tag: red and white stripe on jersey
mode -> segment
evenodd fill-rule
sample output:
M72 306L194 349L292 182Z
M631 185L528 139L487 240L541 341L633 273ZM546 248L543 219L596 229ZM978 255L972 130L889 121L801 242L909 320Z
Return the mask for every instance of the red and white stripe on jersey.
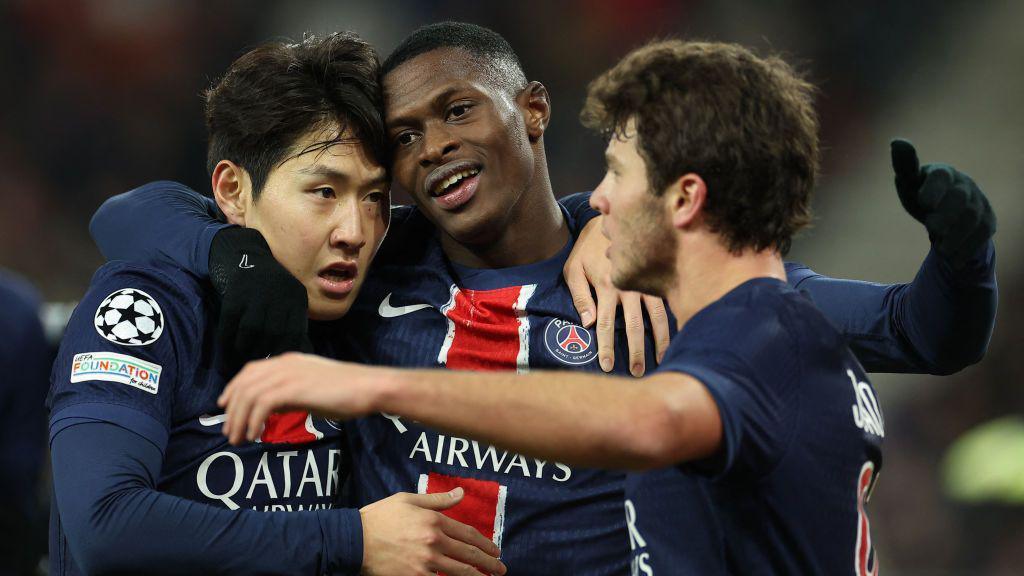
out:
M857 497L858 519L855 555L855 576L878 576L878 562L875 555L871 538L869 521L865 509L865 505L869 499L875 481L874 466L873 461L867 461L863 465L858 478L857 489Z
M486 480L449 476L430 472L432 473L419 475L418 492L422 494L447 492L457 487L462 487L465 493L462 501L457 505L444 511L443 514L478 530L481 534L490 539L500 548L501 546L505 515L505 504L507 496L507 487L496 482Z
M529 346L530 328L526 305L536 289L536 285L506 287L490 290L471 290L452 285L450 289L451 299L440 309L448 321L448 330L438 356L438 362L450 369L471 370L477 371L514 370L525 373L529 368Z
M262 432L258 441L263 443L286 444L301 444L315 441L324 438L323 433L316 429L312 421L312 414L308 412L295 412L272 414L267 418Z

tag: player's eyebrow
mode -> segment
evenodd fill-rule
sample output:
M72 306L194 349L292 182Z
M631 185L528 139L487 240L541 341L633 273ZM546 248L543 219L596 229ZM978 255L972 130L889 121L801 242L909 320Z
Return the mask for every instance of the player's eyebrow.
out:
M443 107L446 101L450 99L452 95L466 89L467 85L454 84L447 87L430 99L430 105L431 109L435 109ZM389 130L390 130L418 125L421 121L414 116L415 112L411 112L410 114L390 117L386 119Z
M298 169L297 172L305 175L322 177L347 183L353 179L351 175L347 173L327 166L319 165L314 165ZM385 185L388 183L387 173L381 168L374 171L374 176L362 185L365 187L373 187Z

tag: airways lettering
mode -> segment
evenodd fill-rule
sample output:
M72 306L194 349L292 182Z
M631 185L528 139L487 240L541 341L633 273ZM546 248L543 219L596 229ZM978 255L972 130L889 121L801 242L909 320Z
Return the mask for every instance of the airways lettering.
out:
M479 442L459 437L450 437L440 434L436 435L436 443L431 445L432 435L422 430L409 455L410 459L449 465L480 470L490 470L497 473L510 474L515 470L524 477L540 479L547 477L557 482L565 482L572 477L572 468L562 463L554 462L550 468L547 461L526 457L520 454L498 449L492 445L483 446Z

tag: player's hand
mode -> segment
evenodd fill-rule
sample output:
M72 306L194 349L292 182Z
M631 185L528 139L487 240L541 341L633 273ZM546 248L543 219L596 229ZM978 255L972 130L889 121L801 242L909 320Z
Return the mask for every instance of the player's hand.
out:
M228 384L218 399L218 405L225 409L226 419L222 430L231 443L237 445L260 437L265 422L271 413L297 410L303 410L338 419L349 419L373 412L369 383L373 382L372 376L360 379L359 374L372 372L372 368L331 360L313 355L290 352L270 359L249 362Z
M925 225L936 251L956 269L962 268L985 244L996 230L996 217L985 195L969 176L946 164L929 164L920 167L916 149L909 141L898 139L891 142L891 153L897 191L903 207L916 219Z
M307 315L308 299L305 287L277 262L264 238L257 230L238 227L228 227L215 234L210 250L209 263L211 281L220 298L220 310L216 333L216 342L224 357L225 368L234 372L247 361L285 352L300 350L307 331Z
M646 371L645 360L644 322L641 308L646 307L650 318L655 345L656 360L660 362L669 344L669 330L665 304L661 298L634 292L620 291L611 284L611 264L607 256L609 241L600 231L602 215L591 220L580 233L574 247L563 268L564 276L583 326L588 328L596 323L599 362L605 373L613 370L615 359L615 314L621 302L626 327L631 375L638 377ZM596 305L591 292L591 286L596 294Z
M440 511L453 507L462 500L464 493L461 487L448 492L431 494L417 494L399 493L360 509L364 547L362 573L374 576L432 575L439 572L452 576L481 574L477 567L485 573L503 575L507 570L497 558L500 552L497 546L475 529L443 515Z

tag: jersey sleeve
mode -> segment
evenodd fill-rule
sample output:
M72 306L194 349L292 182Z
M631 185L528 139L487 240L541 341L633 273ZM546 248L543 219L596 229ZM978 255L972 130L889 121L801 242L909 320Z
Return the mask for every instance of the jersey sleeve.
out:
M956 272L932 250L911 283L889 285L825 277L800 264L786 263L790 285L808 296L846 338L850 348L868 372L888 372L950 374L978 361L985 355L993 330L998 297L996 280L994 248L991 241L964 267Z
M51 373L51 385L49 398L51 439L65 427L83 418L116 424L147 439L163 451L171 425L176 391L183 379L188 378L197 363L201 338L201 301L180 282L153 270L115 263L101 268L71 318Z
M156 260L170 263L189 271L202 278L208 277L209 251L214 235L227 226L215 201L180 183L169 181L156 181L106 200L90 221L90 232L101 252L108 260L123 260L141 263Z
M54 520L61 523L62 539L55 544L62 550L51 550L52 573L62 574L73 571L66 564L75 561L82 573L211 574L358 574L362 561L362 527L358 509L335 509L281 513L263 513L252 510L228 510L159 492L154 488L161 469L162 455L153 445L121 427L103 422L79 422L60 431L52 441L54 505L59 511Z
M558 201L570 216L570 231L574 237L578 235L586 225L594 218L600 215L598 211L592 208L589 203L592 193L588 191L568 195L558 199Z
M784 454L794 433L799 404L800 369L795 341L776 317L769 313L741 308L733 308L716 313L713 323L706 321L697 326L687 326L684 345L669 349L658 372L674 371L687 374L698 380L708 389L718 408L723 429L722 446L710 458L686 464L687 468L700 474L717 478L736 473L759 477L771 471Z

